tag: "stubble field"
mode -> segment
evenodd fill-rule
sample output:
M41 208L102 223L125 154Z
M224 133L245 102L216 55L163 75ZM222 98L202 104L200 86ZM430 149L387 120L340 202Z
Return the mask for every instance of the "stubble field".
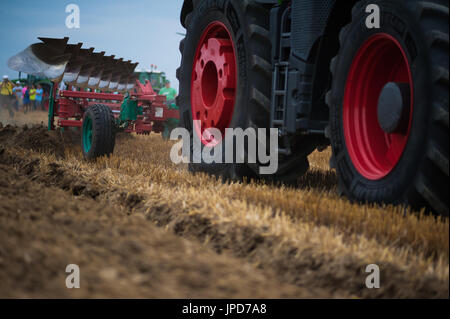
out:
M337 175L328 166L330 150L310 155L311 170L293 188L250 181L246 183L225 183L211 176L189 173L186 167L172 164L169 154L172 143L163 141L160 136L118 135L114 156L89 163L83 160L76 132L49 132L40 123L46 123L46 113L16 114L15 120L9 120L6 113L0 112L0 151L0 297L54 297L228 298L449 298L449 221L398 207L354 204L336 194ZM78 264L81 271L81 289L66 289L66 264ZM365 267L370 264L378 264L381 272L381 288L367 289Z

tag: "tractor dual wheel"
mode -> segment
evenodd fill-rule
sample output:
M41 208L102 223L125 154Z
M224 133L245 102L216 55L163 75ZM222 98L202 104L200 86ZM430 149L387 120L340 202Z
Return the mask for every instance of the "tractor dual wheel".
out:
M93 160L99 157L112 154L114 150L115 142L115 134L116 130L114 117L111 110L108 106L100 104L95 104L87 108L84 114L82 130L82 150L84 157L88 160Z
M260 167L257 163L225 164L225 144L212 136L204 129L217 128L225 139L225 128L240 128L244 130L248 128L267 128L267 134L270 127L270 101L272 85L271 48L270 34L266 27L270 24L270 8L251 0L227 0L223 1L203 0L185 19L184 24L187 30L187 37L180 42L182 58L181 66L177 71L177 76L180 82L180 94L176 102L180 107L181 123L191 132L191 140L201 141L201 148L212 152L212 148L222 147L223 163L207 164L193 152L193 142L191 142L191 163L188 168L194 172L200 171L230 179L241 179L245 176L252 178L258 177ZM290 159L279 158L279 171L273 176L260 176L266 179L287 182L295 180L309 168L307 156L313 149L306 153ZM238 154L247 160L247 149L244 154ZM197 121L198 125L193 125L193 121Z
M340 191L352 199L361 201L408 204L417 209L425 207L443 215L448 215L448 179L449 175L448 156L449 152L448 137L448 73L449 61L448 4L442 5L443 1L402 1L372 0L358 2L352 10L352 22L341 30L340 37L341 48L337 57L332 60L331 69L333 79L331 91L327 94L327 102L330 107L330 136L333 149L333 165L337 170ZM377 4L381 9L381 29L370 29L365 26L367 15L364 8L369 4Z

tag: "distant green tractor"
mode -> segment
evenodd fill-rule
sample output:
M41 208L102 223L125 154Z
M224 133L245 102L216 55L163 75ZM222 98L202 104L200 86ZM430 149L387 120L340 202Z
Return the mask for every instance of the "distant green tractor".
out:
M159 90L163 87L164 87L166 80L166 75L164 72L156 71L139 71L139 70L134 73L138 75L138 77L139 81L143 84L145 84L146 80L149 80L155 92L159 92Z
M147 80L149 80L155 92L159 92L164 86L167 80L166 74L164 72L156 71L139 71L139 70L135 72L140 82L144 85ZM169 118L164 124L164 129L162 135L163 139L168 140L170 136L171 131L179 125L179 118ZM165 102L170 110L179 110L178 106L175 104L175 100L169 100Z

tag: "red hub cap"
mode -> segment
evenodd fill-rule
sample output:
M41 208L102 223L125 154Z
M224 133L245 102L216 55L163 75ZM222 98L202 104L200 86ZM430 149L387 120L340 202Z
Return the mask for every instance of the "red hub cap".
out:
M345 90L343 109L343 125L346 145L351 159L355 167L361 175L370 180L380 180L389 174L397 165L406 146L411 127L413 108L413 84L411 72L407 56L400 43L393 37L384 33L380 33L369 38L358 51L352 64L348 77ZM378 112L380 97L384 87L393 83L397 83L406 87L410 96L407 103L401 109L402 114L400 119L392 131L383 130L378 119Z
M191 83L191 104L193 119L201 124L194 124L198 136L202 137L202 143L209 146L216 146L221 140L208 133L208 128L215 128L219 130L224 137L226 127L229 127L233 114L235 102L236 82L236 59L234 45L229 31L223 23L217 21L210 24L204 32L199 42L194 60Z

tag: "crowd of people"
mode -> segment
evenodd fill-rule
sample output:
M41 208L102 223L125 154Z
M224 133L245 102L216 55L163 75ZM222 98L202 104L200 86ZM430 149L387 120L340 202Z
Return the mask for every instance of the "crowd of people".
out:
M16 81L16 83L11 82L8 76L4 75L1 83L0 84L0 111L5 108L9 113L10 118L14 118L14 113L22 111L25 113L35 111L45 111L44 100L44 96L48 98L41 84L25 84L23 87L21 81ZM171 108L175 105L175 99L177 95L177 91L170 86L170 81L167 80L164 87L160 90L158 94L166 96L168 106ZM59 87L59 91L69 89L62 81Z
M8 76L5 75L0 85L0 94L1 92L0 107L8 110L10 118L14 117L14 112L22 111L25 113L40 110L45 110L43 104L44 90L40 84L27 84L23 87L21 82L17 81L15 84L10 81Z

